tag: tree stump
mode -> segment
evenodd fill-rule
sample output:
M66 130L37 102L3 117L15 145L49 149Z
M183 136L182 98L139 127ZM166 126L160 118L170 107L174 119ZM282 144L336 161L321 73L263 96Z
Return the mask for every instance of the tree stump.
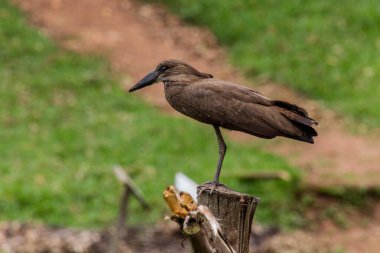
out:
M201 224L201 232L191 236L191 241L195 253L213 253L217 252L222 253L249 253L249 242L253 218L259 199L253 196L233 191L223 185L216 187L212 193L210 193L210 189L207 189L207 185L200 185L197 189L198 193L200 192L198 199L198 206L207 206L219 224L218 235L212 232L213 228L208 224Z

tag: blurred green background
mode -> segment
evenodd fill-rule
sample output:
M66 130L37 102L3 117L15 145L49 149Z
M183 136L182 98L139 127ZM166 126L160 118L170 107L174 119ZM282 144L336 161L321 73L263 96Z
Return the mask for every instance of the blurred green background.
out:
M0 220L16 219L26 221L33 220L58 225L86 227L103 227L115 218L121 187L113 176L112 168L116 163L126 168L154 207L153 212L143 214L134 201L131 222L153 222L162 218L167 211L162 200L162 191L167 185L173 183L174 173L180 170L200 183L212 179L217 156L217 148L213 130L192 121L166 116L136 96L129 95L123 90L119 74L112 71L106 60L99 57L79 55L60 48L25 20L24 15L7 0L0 0L0 201ZM251 78L272 80L289 86L371 128L379 127L380 121L380 87L378 82L380 75L380 5L378 1L347 1L339 5L332 1L213 1L161 0L169 7L188 21L210 28L222 45L226 47L233 63L245 71ZM296 204L302 175L298 169L289 165L286 159L266 152L257 144L244 144L229 142L229 150L223 166L231 168L230 173L245 171L284 170L292 175L291 181L269 181L254 183L242 183L223 174L222 181L237 190L265 197L256 218L262 223L287 227L303 226L301 207L310 200L306 198Z
M380 127L380 84L380 5L379 1L373 0L353 1L355 0L339 1L322 0L318 1L306 1L296 0L278 1L274 0L262 1L243 0L229 1L208 0L202 1L172 0L159 0L171 8L173 12L180 15L187 21L210 28L222 44L228 48L232 61L250 76L268 79L285 84L302 92L351 117L372 127Z
M153 206L153 212L143 214L135 204L131 222L152 222L164 217L165 209L162 193L166 186L173 183L175 171L183 171L199 183L212 179L218 154L217 145L212 128L201 127L198 123L163 115L136 96L128 95L122 89L117 75L111 72L105 60L88 56L83 56L60 49L50 40L28 25L20 12L7 1L1 1L0 41L1 45L0 77L2 81L0 88L0 172L0 219L37 220L59 225L101 227L112 222L115 217L121 188L113 175L112 168L116 163L126 167ZM229 153L224 165L239 171L246 169L285 170L297 176L297 171L286 163L285 159L263 152L256 146L231 143ZM291 181L278 184L271 182L255 188L255 195L270 189L272 193L261 206L263 219L275 223L291 224L299 222L297 217L289 211L288 201L297 185ZM245 186L233 180L222 176L224 182L241 190L253 191L255 185ZM274 215L275 210L281 210L281 215Z

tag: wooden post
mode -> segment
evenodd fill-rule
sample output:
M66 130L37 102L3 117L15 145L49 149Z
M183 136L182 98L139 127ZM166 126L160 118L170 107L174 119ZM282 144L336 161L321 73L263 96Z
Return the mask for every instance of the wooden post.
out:
M121 197L120 202L118 217L114 234L113 234L111 243L108 252L113 253L118 253L118 246L117 248L118 243L125 235L125 223L127 216L128 205L130 196L133 195L138 201L143 208L144 212L150 209L149 204L145 200L142 193L125 171L119 166L113 167L116 178L123 184L123 192Z
M129 201L128 201L130 196L130 192L128 187L124 185L124 190L121 197L120 201L119 212L118 218L116 226L116 232L118 239L121 239L124 235L125 221L126 221L128 206Z
M210 228L207 224L203 225L200 232L191 236L191 240L193 247L195 253L212 253L216 252L225 253L249 253L249 242L253 218L259 199L249 195L233 191L224 185L216 187L212 193L210 193L210 189L207 189L206 185L202 185L197 188L199 194L198 199L198 206L207 206L219 224L218 235L213 234Z
M113 169L116 177L131 193L138 201L143 209L144 210L149 210L150 208L149 204L148 204L139 188L137 187L133 181L123 169L119 166L115 166Z

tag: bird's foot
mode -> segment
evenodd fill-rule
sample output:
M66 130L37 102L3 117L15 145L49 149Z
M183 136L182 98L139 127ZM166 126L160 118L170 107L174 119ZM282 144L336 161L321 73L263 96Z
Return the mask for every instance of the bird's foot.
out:
M214 181L210 181L212 182L207 182L202 185L202 189L199 191L198 196L206 190L209 190L209 194L212 194L216 187L221 186L225 186L224 184Z

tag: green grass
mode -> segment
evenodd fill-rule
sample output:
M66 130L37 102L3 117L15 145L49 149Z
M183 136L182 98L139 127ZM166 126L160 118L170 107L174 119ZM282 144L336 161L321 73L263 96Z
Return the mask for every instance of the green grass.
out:
M349 1L332 1L328 0L314 1L302 1L298 0L278 1L273 0L263 1L239 0L234 1L204 0L200 1L174 0L160 0L185 19L193 23L209 27L214 33L221 43L228 48L232 61L250 76L273 80L277 82L286 84L297 89L313 98L317 99L359 121L373 127L380 126L380 84L380 2L376 0Z
M100 227L111 224L115 216L121 187L112 174L112 165L117 164L124 166L146 195L147 199L154 207L152 212L146 214L140 211L135 201L129 216L131 222L152 222L162 218L167 211L162 198L162 192L166 186L172 183L175 172L182 171L198 182L208 181L212 178L218 154L213 128L203 126L193 121L165 116L143 102L138 96L125 93L104 60L97 57L82 56L61 49L35 29L28 25L19 11L4 0L0 0L0 117L0 220L42 221L50 224L83 227ZM262 198L257 214L257 222L292 226L300 221L299 216L291 209L297 184L298 173L281 158L264 152L254 145L243 145L228 142L229 148L221 179L235 189L253 193ZM296 177L293 181L244 184L223 176L227 171L260 170L287 170Z

